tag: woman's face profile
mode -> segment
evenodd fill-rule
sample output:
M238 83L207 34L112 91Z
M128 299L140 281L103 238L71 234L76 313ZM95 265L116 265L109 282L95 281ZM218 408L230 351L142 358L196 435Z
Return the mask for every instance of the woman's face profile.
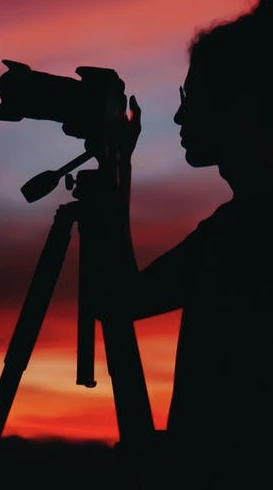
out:
M188 163L194 167L204 167L218 164L215 160L215 152L217 145L216 133L217 127L216 115L213 109L213 106L204 82L204 73L195 65L191 64L188 71L183 88L180 86L180 95L181 103L174 117L174 122L180 126L181 145L185 148L186 152L185 156Z

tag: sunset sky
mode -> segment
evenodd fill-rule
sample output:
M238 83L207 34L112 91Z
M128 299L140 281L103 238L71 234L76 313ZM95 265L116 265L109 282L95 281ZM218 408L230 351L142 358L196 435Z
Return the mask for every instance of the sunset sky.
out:
M193 169L186 164L180 144L179 129L172 120L179 103L179 87L183 82L188 67L187 44L195 31L216 21L232 18L255 4L254 0L37 0L2 0L0 26L0 60L7 59L27 63L32 69L76 78L75 69L79 66L92 66L114 68L125 83L127 97L134 93L142 110L142 132L133 157L131 212L132 232L137 260L140 268L180 241L220 204L231 197L230 189L220 178L215 168ZM78 262L77 234L75 229L63 268L31 359L22 379L5 428L4 435L16 434L24 437L61 436L76 439L95 439L118 440L118 431L110 378L107 372L105 355L99 322L97 328L95 371L98 385L92 390L76 385L77 284ZM65 135L57 122L25 119L19 122L0 122L0 331L0 369L33 273L57 207L73 200L62 179L57 189L41 200L31 204L27 203L20 191L21 186L33 176L45 170L58 168L84 151L83 141ZM165 429L172 388L175 353L181 310L168 314L140 321L135 324L155 425L159 429ZM92 161L79 168L92 168ZM1 65L0 76L7 70Z

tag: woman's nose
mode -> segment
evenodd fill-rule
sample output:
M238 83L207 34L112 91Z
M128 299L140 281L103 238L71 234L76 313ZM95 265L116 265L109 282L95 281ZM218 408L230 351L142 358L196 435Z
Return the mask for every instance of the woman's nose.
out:
M182 86L179 87L180 99L180 105L175 115L174 116L174 122L179 125L182 125L182 108L184 105L186 98L184 90Z
M178 125L182 125L182 103L174 116L174 122Z

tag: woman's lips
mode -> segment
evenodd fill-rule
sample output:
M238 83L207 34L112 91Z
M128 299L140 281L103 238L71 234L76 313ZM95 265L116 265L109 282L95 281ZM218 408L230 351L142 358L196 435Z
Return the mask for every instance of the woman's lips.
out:
M183 135L183 134L180 133L181 140L181 144L184 148L186 144L185 137Z

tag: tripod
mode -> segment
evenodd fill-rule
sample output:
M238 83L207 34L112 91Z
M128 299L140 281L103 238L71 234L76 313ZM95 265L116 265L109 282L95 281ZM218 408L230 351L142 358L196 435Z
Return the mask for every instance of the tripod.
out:
M91 300L96 294L97 282L107 281L107 277L101 277L103 257L109 256L107 266L122 274L121 244L119 239L110 244L113 248L110 259L105 238L109 232L107 222L98 213L103 195L104 209L112 209L117 190L128 198L123 200L123 210L128 214L129 176L128 168L120 171L118 184L116 177L116 169L107 169L99 167L95 170L79 170L75 181L67 176L67 188L71 189L76 184L72 194L76 200L60 206L57 211L36 268L4 361L4 366L0 380L0 437L3 430L24 370L28 363L42 324L69 245L72 227L74 222L78 223L79 243L78 329L77 362L77 384L95 388L94 371L95 327L95 316ZM123 312L123 301L121 297L118 306L102 320L102 326L108 370L112 383L120 440L125 445L150 439L154 432L154 426L139 351L132 321ZM63 167L63 172L76 166L86 160L86 153ZM35 178L41 184L43 174L48 179L50 170ZM46 187L51 191L54 186L47 182ZM40 195L45 195L46 191L40 189ZM35 177L32 181L30 188L34 187ZM27 200L36 200L38 195ZM59 178L63 173L58 171Z

